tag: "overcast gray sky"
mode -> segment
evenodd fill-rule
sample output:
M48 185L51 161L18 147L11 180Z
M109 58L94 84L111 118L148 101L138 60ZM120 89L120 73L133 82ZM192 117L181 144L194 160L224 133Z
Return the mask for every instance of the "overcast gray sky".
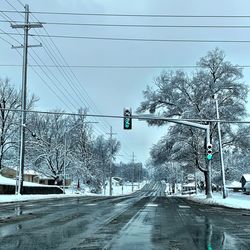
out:
M70 112L75 112L79 106L90 106L89 113L113 115L122 115L123 107L131 107L134 112L143 99L142 92L147 85L152 85L154 80L164 68L131 69L97 68L71 68L74 75L67 69L47 68L35 67L36 73L33 68L28 68L28 85L29 93L33 93L40 97L35 109L44 111L60 109ZM131 41L117 41L97 39L71 39L53 38L40 37L30 38L29 44L43 43L43 48L30 48L29 64L37 64L54 65L53 59L60 65L65 65L58 52L57 47L69 65L104 66L136 66L193 65L210 50L219 47L226 53L227 59L234 64L245 65L250 65L249 53L250 43L207 43L175 42ZM0 0L0 10L24 10L20 3L29 4L31 12L41 11L82 13L151 15L198 15L202 16L221 15L249 15L250 1L210 0L196 1L140 0L134 1L108 0L25 0ZM245 40L250 40L250 28L187 28L153 27L71 26L48 24L44 24L44 29L31 29L29 34L58 35L97 37L159 39ZM134 16L58 15L41 14L35 13L31 17L31 21L40 21L45 23L58 22L102 24L174 25L250 25L250 17L240 18L226 18L150 17ZM132 131L123 131L122 120L109 119L101 120L94 127L96 134L104 134L109 132L109 125L113 126L116 138L122 142L121 159L126 162L132 159L132 152L134 152L137 160L145 162L149 155L149 149L167 131L167 127L162 128L148 127L146 123L141 121L134 121ZM10 48L10 44L19 45L16 41L2 32L15 32L5 20L23 21L23 17L18 13L8 13L0 12L0 66L0 78L8 77L14 85L21 89L21 77L22 67L4 66L2 65L22 65L22 57L14 50ZM243 70L245 83L250 83L250 67ZM21 43L23 39L19 36L11 36ZM195 69L185 69L189 72Z

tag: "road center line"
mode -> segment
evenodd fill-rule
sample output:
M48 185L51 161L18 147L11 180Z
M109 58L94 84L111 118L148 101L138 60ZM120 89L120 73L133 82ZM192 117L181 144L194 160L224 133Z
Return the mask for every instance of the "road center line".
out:
M182 205L178 205L180 209L181 208L190 208L190 206Z
M157 204L150 203L145 206L153 207L157 207L159 205Z

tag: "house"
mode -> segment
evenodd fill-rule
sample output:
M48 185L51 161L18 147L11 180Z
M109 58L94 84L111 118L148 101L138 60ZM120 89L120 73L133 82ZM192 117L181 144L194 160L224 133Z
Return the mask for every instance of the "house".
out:
M188 194L195 193L196 191L195 186L195 182L190 182L192 183L189 183L182 185L182 194Z
M58 178L55 179L51 177L43 176L45 175L40 175L39 178L39 184L52 185L64 186L63 185L63 179L58 177ZM71 179L67 179L66 177L65 182L65 186L70 186L72 181Z
M25 170L24 173L24 181L32 182L37 183L39 183L39 173L33 170Z
M241 182L243 192L246 193L250 193L250 174L244 174L241 178L240 182Z
M39 173L33 170L25 170L24 173L24 181L39 183ZM10 167L3 167L0 172L1 175L7 178L14 179L16 179L16 167L12 167L12 166Z
M185 178L185 182L190 183L190 182L194 182L195 181L195 177L194 174L187 174Z
M121 186L123 183L123 179L120 177L112 177L112 184L116 186Z
M237 181L233 181L233 182L226 184L226 188L233 191L234 192L238 192L242 190L242 188L241 183Z
M63 184L62 180L56 180L50 177L48 177L44 176L37 172L33 170L24 170L24 181L42 184L49 185L57 185L62 186ZM16 179L16 167L8 166L10 167L4 167L0 170L0 174L4 177L12 179ZM68 186L71 184L71 180L70 179L66 179L65 181L65 185Z

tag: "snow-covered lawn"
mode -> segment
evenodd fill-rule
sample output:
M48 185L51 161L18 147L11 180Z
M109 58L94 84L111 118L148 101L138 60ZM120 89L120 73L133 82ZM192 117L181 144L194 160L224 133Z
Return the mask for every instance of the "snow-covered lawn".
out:
M91 196L103 196L104 192L101 194L95 194L90 192L88 187L87 186L81 189L85 191L76 191L76 189L67 189L65 190L66 194L60 194L38 195L0 195L0 203L9 202L21 201L34 200L47 199L51 199L69 197ZM132 193L132 188L131 183L129 183L123 186L113 186L113 196L124 195L126 195ZM5 185L15 185L17 181L7 178L6 178L0 175L0 184ZM48 185L43 185L35 183L28 182L24 182L24 186L48 186ZM134 186L134 192L141 188L142 188L145 183L140 183L142 184L135 183ZM108 190L109 185L107 185L106 194L108 197L109 193L109 188ZM49 185L49 187L51 187L51 185Z
M144 186L146 182L141 182L143 183L134 183L133 192L132 189L132 185L131 183L127 183L123 185L125 186L117 186L113 185L113 190L112 194L113 196L126 195L130 194L140 189ZM102 193L102 195L109 195L109 183L106 188L106 191L103 190Z
M229 192L229 196L225 199L224 200L221 193L214 192L213 194L213 198L207 199L206 200L206 196L203 194L193 195L186 198L189 199L193 201L205 204L215 205L219 205L232 208L245 209L250 209L250 195L247 195L240 193Z

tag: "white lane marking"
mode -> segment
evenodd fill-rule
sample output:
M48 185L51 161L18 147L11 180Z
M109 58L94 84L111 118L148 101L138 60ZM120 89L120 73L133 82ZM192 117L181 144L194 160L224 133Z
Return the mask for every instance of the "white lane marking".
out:
M181 208L190 208L190 206L180 205L178 205L180 209Z
M153 207L157 207L159 205L157 204L150 203L145 206Z

